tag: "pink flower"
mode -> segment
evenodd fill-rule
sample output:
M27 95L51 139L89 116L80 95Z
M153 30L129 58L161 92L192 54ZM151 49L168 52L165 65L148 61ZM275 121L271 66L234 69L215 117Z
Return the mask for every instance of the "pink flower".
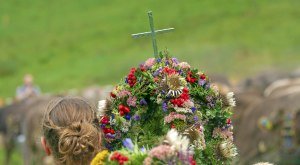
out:
M117 96L118 98L122 98L127 96L131 96L131 93L130 92L126 90L123 90L119 92L118 91Z
M171 157L174 153L170 146L166 145L161 145L159 146L158 146L154 148L149 152L149 156L153 158L156 158L160 160L165 160Z
M186 100L183 104L184 107L190 108L194 107L194 103L190 100Z
M167 117L166 115L164 119L165 123L171 123L173 120L178 119L185 121L186 120L186 116L182 114L178 114L174 112L171 112Z
M182 62L178 64L180 67L180 68L185 69L189 69L190 67L190 65L186 62Z
M127 100L127 105L134 107L136 106L136 102L137 98L136 97L132 97L130 96Z
M146 66L148 68L152 67L155 63L155 58L148 58L150 59L146 60L144 66Z

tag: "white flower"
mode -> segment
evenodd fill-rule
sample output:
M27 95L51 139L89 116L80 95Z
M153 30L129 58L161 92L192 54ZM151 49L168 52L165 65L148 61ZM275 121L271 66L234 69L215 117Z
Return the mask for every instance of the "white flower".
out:
M230 93L227 93L226 97L230 106L232 107L236 106L236 102L234 97L234 93L232 92L228 92Z
M115 125L116 123L116 119L114 119L110 118L110 123L109 121L110 125Z
M254 164L255 165L274 165L272 163L266 162L261 162Z
M128 132L129 128L127 127L122 127L121 130L123 132Z
M130 125L131 127L131 122L124 121L122 124L121 131L124 132L128 132L129 130Z
M161 104L162 102L161 94L160 93L157 97L157 104Z
M189 108L176 107L178 106L174 107L175 111L179 113L193 113L191 109Z
M211 87L211 88L217 96L218 94L219 96L219 89L217 85L216 84L212 84Z
M103 116L105 114L106 100L100 100L98 103L98 110L97 115L99 116Z
M190 67L190 65L186 62L182 62L178 64L180 67L180 68L185 69L191 68Z
M184 102L183 105L185 107L190 108L194 107L194 103L190 100L188 100Z
M166 139L173 150L178 151L182 150L184 151L188 150L189 144L189 139L186 137L179 134L175 129L172 129L167 133L166 138Z
M237 149L232 142L233 141L228 140L224 140L224 142L223 140L219 146L219 149L223 157L224 156L226 158L231 158L235 157L238 153L237 154Z

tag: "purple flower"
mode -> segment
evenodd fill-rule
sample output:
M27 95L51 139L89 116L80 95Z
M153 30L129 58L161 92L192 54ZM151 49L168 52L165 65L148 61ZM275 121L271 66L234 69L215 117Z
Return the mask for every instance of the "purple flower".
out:
M173 63L178 64L179 63L177 59L178 58L172 58Z
M162 68L161 67L157 69L153 74L154 77L158 76L162 71Z
M139 150L143 153L146 153L146 149L147 148L143 147Z
M180 68L180 70L178 70L178 74L181 75L183 74L183 72Z
M112 145L108 143L105 143L105 147L109 150L112 151L113 149Z
M126 76L125 81L125 83L128 83L128 78Z
M145 99L143 97L140 101L140 105L145 106L143 105L147 105L147 103Z
M140 120L140 116L136 114L133 116L134 121L135 120L136 121Z
M126 120L130 120L131 117L130 114L126 114L125 118Z
M165 63L165 65L169 65L169 61L166 60Z
M166 112L167 112L168 106L166 102L163 102L162 107L163 111Z
M162 62L161 61L161 58L157 58L156 61L158 63Z
M131 139L130 138L126 138L126 139L122 141L124 147L128 149L133 151L134 147L134 145Z
M198 85L201 86L203 86L206 82L206 80L200 79L198 81Z
M196 107L192 107L191 109L193 113L196 111Z
M110 139L114 139L116 135L115 134L107 133L105 136L105 137Z
M198 116L194 116L194 118L193 118L196 123L199 119Z
M101 124L101 127L102 129L105 128L106 124Z
M208 83L206 83L205 86L206 89L209 89L210 88L210 84Z

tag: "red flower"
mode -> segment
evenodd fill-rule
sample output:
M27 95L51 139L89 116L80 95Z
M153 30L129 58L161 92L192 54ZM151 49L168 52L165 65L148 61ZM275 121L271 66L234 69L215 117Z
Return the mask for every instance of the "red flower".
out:
M183 93L188 93L189 92L188 88L184 88L183 91Z
M231 124L232 123L230 118L229 117L226 121L226 124Z
M110 160L112 161L116 161L120 164L118 165L122 165L129 160L127 156L126 158L126 156L121 154L122 153L116 152L114 152L111 157Z
M173 129L176 129L176 127L173 122L170 127Z
M113 98L116 98L116 95L114 93L110 92L110 96Z
M176 72L176 70L168 67L165 67L163 70L163 72L168 74L169 75L177 73Z
M186 80L191 83L194 83L198 80L196 78L192 76L192 72L190 70L187 75Z
M196 161L194 160L192 156L191 157L190 155L189 160L190 165L196 165Z
M146 71L146 68L143 66L141 66L140 69L142 72Z
M123 116L128 113L130 112L130 108L121 104L118 106L118 107L120 115Z
M130 71L130 72L127 77L128 83L130 86L131 87L133 87L136 83L137 82L136 79L135 75L136 69L134 68L133 67Z
M111 128L104 128L103 130L104 134L106 134L110 133L111 134L115 134L115 131Z
M189 100L190 97L189 96L188 92L189 92L187 88L185 88L184 87L183 92L178 98L172 99L169 101L175 106L182 107L184 102L188 100Z
M200 79L205 80L206 79L206 75L205 74L201 74L200 77Z
M101 119L101 123L104 124L108 124L109 122L109 117L105 116Z

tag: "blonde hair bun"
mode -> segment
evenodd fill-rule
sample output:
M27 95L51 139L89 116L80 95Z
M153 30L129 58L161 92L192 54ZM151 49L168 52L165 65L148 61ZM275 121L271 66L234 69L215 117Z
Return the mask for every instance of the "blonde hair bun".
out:
M96 151L98 149L93 145L99 141L98 136L96 136L98 131L91 123L83 122L75 122L70 125L70 126L63 128L62 128L58 131L59 137L58 150L61 155L66 155L62 157L62 159L66 159L71 156L75 157L79 155L83 155L87 153L91 153Z

